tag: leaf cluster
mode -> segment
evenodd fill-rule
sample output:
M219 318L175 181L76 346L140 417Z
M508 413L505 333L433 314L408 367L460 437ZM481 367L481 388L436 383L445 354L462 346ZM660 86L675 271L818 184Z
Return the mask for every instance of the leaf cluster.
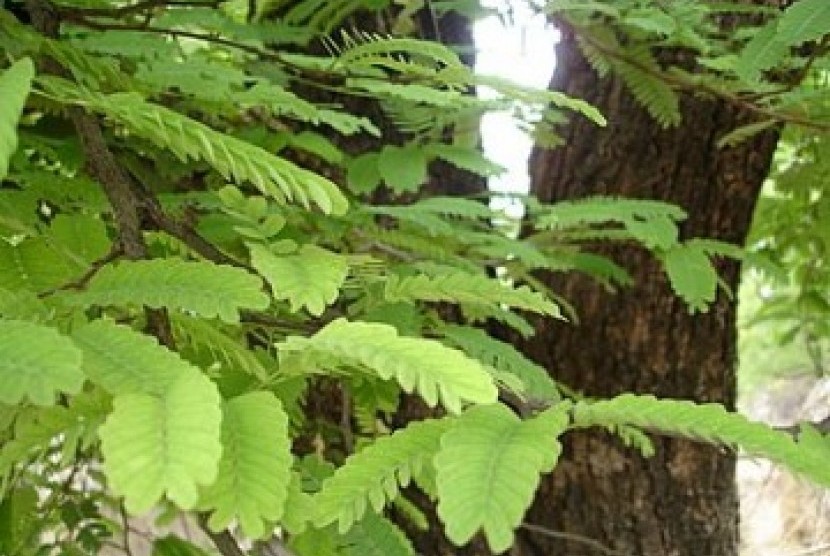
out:
M624 269L588 249L598 241L636 242L662 261L672 284L693 310L706 310L718 287L711 256L737 253L711 240L679 240L680 208L648 200L595 198L546 205L527 199L529 218L519 223L480 198L423 195L434 160L486 177L501 171L469 141L469 122L487 111L516 105L542 128L558 120L553 113L575 113L603 125L603 116L583 101L473 73L450 47L400 33L390 36L367 31L333 32L347 18L363 11L395 17L393 29L405 29L412 14L383 2L265 2L252 13L235 0L219 4L155 2L62 1L47 5L52 25L26 23L0 7L0 97L0 461L0 552L96 554L137 515L177 516L193 512L213 537L277 542L299 554L413 554L411 543L385 511L391 503L417 521L419 511L401 490L407 486L424 491L454 544L465 544L480 530L497 553L508 549L542 474L552 471L560 454L559 436L574 427L595 426L682 434L770 456L826 483L815 463L827 440L808 430L795 442L718 409L642 398L576 403L548 373L509 344L489 336L484 325L497 320L531 336L534 319L564 318L566 302L543 286L534 273L580 271L613 287L629 282ZM396 426L395 416L403 395L417 397L430 409L430 418ZM385 122L320 98L321 90L380 106ZM203 554L202 549L171 536L154 540L156 554ZM644 89L637 95L672 122L668 95ZM481 100L469 93L476 84L496 90L496 100ZM653 13L638 24L654 26Z

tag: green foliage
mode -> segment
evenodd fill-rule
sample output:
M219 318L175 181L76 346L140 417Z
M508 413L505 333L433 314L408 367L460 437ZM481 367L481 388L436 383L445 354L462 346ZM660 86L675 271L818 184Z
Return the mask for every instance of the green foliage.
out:
M766 378L779 375L812 373L822 377L826 372L828 351L830 347L830 275L827 256L827 238L830 231L830 198L826 176L830 168L827 157L830 152L830 142L825 134L817 137L802 131L788 130L779 149L770 179L759 200L748 242L749 254L739 306L742 386L758 386Z
M806 0L791 4L779 17L772 19L748 41L739 54L736 65L736 71L747 79L757 79L761 71L769 69L779 64L787 58L791 47L797 46L809 41L814 41L822 38L830 27L830 6L820 0Z
M672 286L683 298L689 304L690 310L703 309L715 300L718 277L712 266L706 253L691 244L685 244L670 249L664 254L663 259L666 271Z
M290 478L291 460L287 429L288 421L280 403L273 395L267 392L251 392L224 402L222 424L222 455L216 480L201 494L200 508L214 510L207 524L215 531L223 531L235 518L246 535L259 539L268 531L264 524L277 522L282 514Z
M206 261L186 261L171 259L155 259L146 261L124 261L101 269L92 279L84 291L67 296L68 303L83 306L102 306L132 303L157 308L177 309L189 311L206 318L218 317L228 323L239 322L239 309L265 309L269 302L268 298L261 290L261 280L241 269L214 264Z
M211 484L216 478L222 447L220 440L220 429L222 422L221 399L213 383L198 371L181 372L161 394L134 393L118 395L113 401L113 411L99 431L105 470L112 490L123 497L128 510L135 513L146 512L165 496L184 510L195 508L199 498L198 487Z
M97 384L113 395L140 393L163 393L173 381L183 375L194 371L194 367L174 353L159 345L155 338L135 331L127 326L122 326L106 320L96 320L73 331L72 338L83 354L83 369L88 379Z
M253 266L267 281L271 286L275 299L284 299L289 301L293 313L305 307L311 315L319 316L324 312L327 306L335 301L350 269L345 258L315 245L305 245L295 254L278 255L264 246L251 244L249 247Z
M8 161L17 149L18 142L16 128L28 95L34 75L34 65L30 59L25 58L18 61L0 75L0 94L5 99L3 106L0 110L0 180L5 179L8 171Z
M645 429L735 447L782 462L825 485L826 439L806 426L796 440L711 406L630 396L612 400L574 401L570 390L508 343L487 334L489 321L504 323L528 338L544 320L579 313L554 291L549 291L534 272L580 272L612 287L631 282L622 267L595 252L597 242L637 242L662 263L676 292L694 310L705 310L718 292L712 257L741 257L760 268L762 258L712 240L679 237L685 213L678 207L644 199L594 198L546 204L525 197L528 215L520 221L489 205L487 196L428 195L455 187L434 173L440 162L485 178L504 171L477 151L477 121L486 112L508 109L544 145L562 144L556 127L568 113L605 126L605 117L583 100L476 73L462 63L454 47L412 37L421 4L362 0L257 3L253 12L236 0L215 6L99 2L57 2L43 11L57 31L54 37L0 6L0 421L0 553L97 553L138 514L152 512L166 520L196 510L200 524L221 536L286 544L299 556L414 554L396 516L409 515L418 527L428 527L424 512L437 512L451 541L462 545L481 530L494 552L508 550L540 477L557 465L560 435L572 427L607 426L647 454ZM618 79L663 127L679 124L681 96L692 91L737 102L762 117L718 139L724 148L787 122L826 126L828 109L819 77L828 67L821 47L827 11L821 2L804 0L781 12L741 8L750 17L728 36L711 23L732 9L707 3L612 0L547 2L545 10L569 23L591 65L603 76ZM828 325L825 200L827 140L806 132L791 139L794 155L776 169L776 193L760 203L769 225L754 238L756 251L793 271L785 302L758 318L794 322L799 334L819 338ZM206 549L170 536L153 539L153 555L202 555ZM422 418L403 423L402 391L427 405ZM440 10L471 9L468 2L433 2ZM752 32L774 39L766 54ZM477 85L491 90L487 101L470 94ZM389 36L361 28L379 20ZM406 499L402 487L426 494ZM781 74L799 77L781 88Z
M346 532L357 522L363 519L368 505L375 513L380 513L388 500L394 500L399 494L399 486L407 487L412 477L420 474L424 465L428 463L438 450L441 436L447 429L450 423L445 420L434 420L413 423L389 436L377 439L370 445L348 458L342 467L338 468L332 476L324 481L321 490L312 499L316 512L316 525L325 526L336 521L341 532Z
M697 404L688 401L668 400L659 400L651 396L640 396L625 394L613 399L591 403L585 402L578 403L573 410L573 418L576 426L634 426L662 433L715 443L730 447L739 447L751 455L760 455L779 463L821 485L830 486L830 474L826 465L826 460L830 451L830 441L808 425L803 424L796 438L786 432L772 430L766 425L748 420L739 414L731 413L718 404Z
M438 514L445 523L448 537L455 543L464 544L481 528L485 533L489 545L494 552L503 552L513 544L513 531L520 523L523 515L530 503L541 473L549 472L554 468L561 449L556 438L566 430L569 421L563 405L547 411L531 419L523 421L501 404L472 408L456 420L452 427L441 439L441 450L435 458L437 488L439 497Z
M549 403L559 400L559 391L556 384L544 368L529 360L511 344L495 339L482 330L469 327L454 325L448 325L440 328L440 333L452 344L464 350L468 354L493 367L499 371L514 375L521 381L522 387L520 393L525 398Z
M593 226L611 224L618 224L633 238L649 247L666 249L675 244L678 236L677 223L686 219L686 213L678 207L657 201L647 200L596 197L571 201L564 201L541 209L536 219L536 228L554 230L572 229L577 226Z
M298 352L311 358L305 365L322 364L332 360L369 370L384 380L394 378L406 392L416 391L429 406L435 406L440 400L449 411L456 413L460 411L463 402L490 403L496 400L497 391L490 376L479 362L434 340L399 336L394 327L383 324L362 322L350 322L344 319L337 319L309 338L291 337L277 347L283 352Z
M206 161L225 178L252 183L264 194L279 201L296 200L307 208L311 199L325 212L340 214L346 211L347 201L335 184L318 175L298 167L286 160L274 156L262 148L218 132L203 124L164 107L146 102L134 93L119 93L111 95L96 95L55 80L44 81L49 94L66 103L76 103L100 112L125 126L128 131L152 142L160 148L169 150L184 162L192 159Z
M78 392L84 379L81 369L81 353L70 340L51 328L23 321L7 320L0 320L0 402L11 405L20 403L27 400L39 405L50 405L55 403L55 393L62 392L73 394Z
M559 308L542 294L524 286L513 288L499 283L485 276L448 269L435 268L434 275L424 274L403 277L391 276L386 283L383 296L390 302L409 300L448 301L461 304L484 305L495 305L502 304L506 306L553 316L559 316Z

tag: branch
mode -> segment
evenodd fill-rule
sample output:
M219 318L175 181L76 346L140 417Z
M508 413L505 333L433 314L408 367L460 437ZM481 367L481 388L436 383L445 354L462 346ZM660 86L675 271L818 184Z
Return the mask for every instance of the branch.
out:
M199 526L211 540L218 550L224 556L247 556L246 552L242 550L234 537L227 529L220 532L215 532L211 530L207 523L207 514L200 514L198 520ZM269 543L280 556L295 556L293 552L278 538L273 537Z
M41 298L46 297L63 290L80 290L84 288L92 277L104 266L118 258L124 254L122 247L119 243L115 243L107 254L97 260L92 262L89 269L81 276L77 279L37 294Z
M198 32L140 24L107 23L96 21L81 13L70 12L66 14L66 20L80 26L99 31L132 31L165 35L175 38L185 38L199 40L245 52L259 58L277 63L283 67L292 71L297 75L305 75L321 80L330 80L335 76L332 72L309 69L290 62L278 53L223 37L215 33Z
M219 6L219 2L196 0L183 0L179 1L167 0L145 0L134 4L113 8L87 8L64 6L60 6L56 8L58 15L63 19L71 19L79 17L108 17L115 18L127 16L140 13L157 8L194 7L202 7L215 8Z
M145 210L145 215L157 229L161 230L178 239L197 253L206 259L216 263L242 268L254 273L251 267L227 255L212 243L206 239L187 223L177 220L165 212L156 196L142 184L133 180L135 194L139 199L140 206Z
M662 81L674 89L690 92L702 92L725 101L758 115L784 123L788 123L823 132L830 132L830 123L819 122L789 113L777 111L757 104L738 95L723 91L709 85L692 81L661 71L656 71L652 68L620 52L616 49L597 41L586 34L581 35L582 39L601 52L606 55Z
M143 237L139 209L138 199L132 188L130 177L119 164L115 156L108 146L101 127L96 119L79 107L69 107L68 111L80 141L86 164L86 170L93 179L100 183L113 210L120 248L128 259L142 259L148 257L148 249ZM61 21L58 13L54 6L45 0L26 0L26 6L35 29L45 37L58 38ZM173 346L173 335L165 309L145 308L148 327L161 342L169 347ZM45 72L72 79L67 71L52 58L43 58L42 65Z

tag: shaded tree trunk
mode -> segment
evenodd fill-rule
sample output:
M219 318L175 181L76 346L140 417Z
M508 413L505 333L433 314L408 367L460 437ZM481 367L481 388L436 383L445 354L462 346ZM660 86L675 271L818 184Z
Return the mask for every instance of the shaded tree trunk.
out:
M682 230L684 237L706 236L743 245L761 184L766 175L777 138L775 131L760 135L737 147L718 149L717 138L752 119L733 105L684 95L682 102L683 124L665 131L645 113L616 78L599 79L579 52L572 35L565 29L557 53L557 68L550 87L595 104L611 122L603 129L575 116L561 131L567 144L553 151L536 150L531 159L531 189L543 202L600 195L661 199L682 206L690 215ZM531 526L522 531L514 553L529 556L624 554L643 556L723 556L737 554L738 505L734 480L735 458L731 453L681 440L655 439L656 456L645 460L610 434L581 432L567 435L562 459L553 475L546 478L525 521L563 534L541 533ZM579 324L539 321L537 335L521 347L528 355L546 366L557 379L590 396L613 396L625 391L721 403L731 408L735 401L735 303L722 293L707 314L690 315L683 301L673 296L658 264L644 251L629 247L604 250L629 270L637 284L614 295L579 275L545 277L548 284L577 307ZM734 292L738 285L739 265L732 260L720 263L718 272ZM603 549L585 539L601 542Z

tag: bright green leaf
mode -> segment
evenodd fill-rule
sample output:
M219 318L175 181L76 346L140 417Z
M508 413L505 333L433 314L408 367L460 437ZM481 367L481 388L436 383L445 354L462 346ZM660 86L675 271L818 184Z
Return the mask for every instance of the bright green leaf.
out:
M35 73L34 64L30 58L23 58L15 63L0 75L0 96L3 100L0 104L0 180L5 179L8 171L9 160L17 149L17 125L25 104L26 99L29 94Z
M705 311L709 305L715 300L718 282L717 273L705 252L692 244L677 245L663 255L663 263L673 289L689 306L691 310Z
M209 484L215 479L222 450L221 439L221 399L213 383L198 371L183 372L161 395L137 394L125 394L115 398L113 411L99 431L106 475L111 489L118 495L124 496L127 509L135 515L150 510L164 495L184 510L194 508L198 500L198 487Z
M308 352L321 355L324 360L333 356L342 361L351 361L372 371L384 379L395 378L406 392L417 391L429 406L435 406L440 399L449 411L459 413L464 402L491 403L497 399L497 390L491 377L479 362L434 340L399 336L395 328L385 324L361 322L350 322L341 318L332 322L310 338L290 337L283 343L278 345L279 349L286 351Z
M397 431L390 436L378 438L371 444L349 457L343 465L335 471L334 475L324 481L322 489L311 499L316 511L316 522L318 526L324 526L337 521L340 533L348 531L354 523L363 519L367 507L378 513L382 511L387 501L397 497L399 486L406 486L412 477L419 474L422 468L438 450L440 438L450 425L450 420L431 420L411 423L405 428Z
M165 308L187 310L208 318L217 316L225 322L234 323L239 322L239 309L265 309L269 303L267 295L262 291L262 284L259 278L239 268L215 264L205 261L186 261L175 259L154 259L138 261L125 261L102 268L90 281L85 291L67 296L69 302L78 305L144 305L155 308Z
M291 476L291 444L288 435L288 421L280 401L269 392L260 391L246 394L225 402L223 410L222 435L223 452L216 481L204 490L199 504L200 508L213 510L208 522L211 529L218 531L226 528L233 520L237 520L244 533L253 538L260 538L271 531L266 525L278 521L282 515Z
M155 338L134 330L127 326L119 325L107 320L96 320L72 332L73 339L83 352L83 370L91 381L98 384L113 395L138 393L153 394L161 394L176 380L186 373L199 370L175 353L160 345Z
M8 404L17 404L27 399L38 405L50 405L54 403L57 392L78 393L84 379L81 369L81 352L70 340L51 328L29 322L12 320L0 320L0 402Z
M531 502L539 480L539 474L552 471L561 450L557 437L568 427L567 406L556 407L524 422L502 404L475 407L467 411L441 439L441 449L435 458L436 476L439 500L438 515L444 523L447 536L457 545L465 545L480 528L484 531L490 548L495 552L503 552L513 544L514 532Z
M349 268L345 258L315 245L305 245L295 254L277 255L266 247L256 244L249 244L252 266L262 274L271 286L275 299L289 300L292 312L296 312L305 307L312 315L319 316L325 311L326 307L337 299L340 289L348 274Z
M427 158L424 150L415 146L400 147L388 145L381 150L378 161L378 168L381 177L390 188L399 193L417 191L427 180Z

